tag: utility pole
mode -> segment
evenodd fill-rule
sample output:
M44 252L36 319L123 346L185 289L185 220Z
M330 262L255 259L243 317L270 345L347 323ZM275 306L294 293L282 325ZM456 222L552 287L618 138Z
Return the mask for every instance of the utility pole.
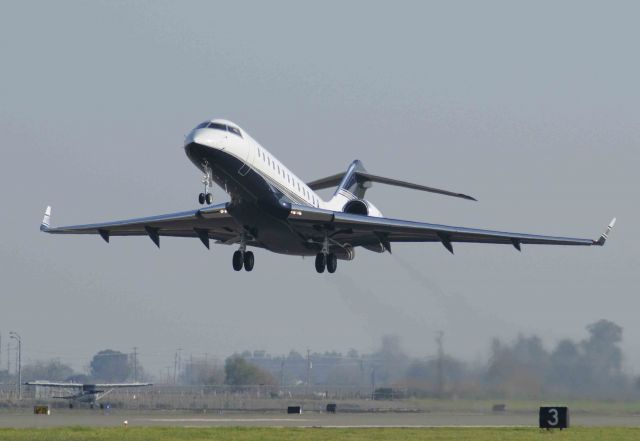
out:
M134 377L134 382L137 382L137 347L133 347L133 359Z
M307 347L307 388L308 390L310 386L311 370L310 350Z
M439 330L436 336L436 342L438 347L437 364L437 394L438 398L442 398L444 391L444 367L443 365L444 359L443 342L444 332Z
M284 373L285 359L283 355L281 362L280 371L280 387L281 389L284 388Z
M180 354L181 348L178 348L175 353L174 360L174 373L173 384L177 384L178 373L180 358Z
M10 341L8 341L6 346L7 348L7 372L8 376L10 374L11 358L11 352Z
M15 332L11 331L9 335L10 335L10 338L17 340L18 344L18 396L18 400L21 400L22 381L21 372L21 338L19 334Z
M371 395L372 399L375 399L376 382L376 378L375 365L372 367L371 374Z

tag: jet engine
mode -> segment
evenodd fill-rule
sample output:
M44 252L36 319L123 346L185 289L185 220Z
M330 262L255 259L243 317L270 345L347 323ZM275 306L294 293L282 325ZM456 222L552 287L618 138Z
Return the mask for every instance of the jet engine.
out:
M342 211L345 213L352 214L377 217L382 217L382 214L373 204L366 200L362 199L355 199L347 201L343 207Z
M349 261L355 259L355 251L353 247L349 244L345 244L344 246L340 247L332 247L331 252L335 254L337 258L341 260L345 260Z

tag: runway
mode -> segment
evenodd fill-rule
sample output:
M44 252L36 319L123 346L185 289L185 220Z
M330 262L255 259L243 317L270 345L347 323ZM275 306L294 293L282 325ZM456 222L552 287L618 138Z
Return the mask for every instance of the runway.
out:
M300 415L288 415L284 413L260 413L252 412L206 413L170 412L165 411L147 412L120 410L113 410L108 413L98 410L85 410L54 409L51 415L36 415L26 411L4 411L0 413L0 427L40 427L83 426L93 427L104 426L122 426L125 420L130 427L139 426L216 427L242 426L263 427L304 427L349 428L397 427L416 428L445 427L537 427L537 413L520 412L516 413L457 413L453 412L371 413L304 413ZM640 427L640 416L631 414L619 415L612 415L589 413L577 413L571 415L571 425L582 426L603 426Z

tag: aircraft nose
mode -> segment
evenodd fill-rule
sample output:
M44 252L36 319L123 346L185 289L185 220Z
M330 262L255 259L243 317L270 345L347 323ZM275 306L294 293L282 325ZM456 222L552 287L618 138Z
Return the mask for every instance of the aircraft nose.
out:
M212 130L202 129L195 129L185 138L184 147L187 147L189 144L194 143L205 146L213 148L217 148L220 143L216 138L215 134Z

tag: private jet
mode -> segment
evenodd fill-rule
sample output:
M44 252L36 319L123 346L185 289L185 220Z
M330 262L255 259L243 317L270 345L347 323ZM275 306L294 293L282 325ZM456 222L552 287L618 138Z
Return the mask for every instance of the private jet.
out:
M51 234L97 234L108 243L112 236L148 236L158 248L161 236L198 238L208 249L212 240L219 244L238 246L232 257L232 269L251 271L254 267L254 253L247 248L262 248L275 253L300 256L315 256L315 269L319 273L336 271L338 260L353 260L358 247L378 253L391 252L391 242L439 242L453 254L453 243L507 244L520 251L523 244L587 246L603 246L615 222L615 217L598 240L494 231L386 218L375 205L365 198L365 193L375 183L423 191L473 201L477 200L468 195L375 175L368 172L359 160L352 161L346 171L309 182L300 178L238 125L226 120L214 119L199 123L184 139L184 150L188 158L203 174L204 191L198 195L199 209L117 221L58 227L51 227L51 207L47 206L40 229ZM214 183L230 196L229 202L213 204L211 189ZM325 200L315 191L335 187L332 197Z
M56 396L52 398L65 399L69 401L69 408L73 408L76 403L88 403L92 409L97 403L97 402L115 390L121 388L135 388L152 386L152 383L115 383L93 384L87 384L68 382L33 381L23 383L29 386L60 389L68 391L68 395Z

